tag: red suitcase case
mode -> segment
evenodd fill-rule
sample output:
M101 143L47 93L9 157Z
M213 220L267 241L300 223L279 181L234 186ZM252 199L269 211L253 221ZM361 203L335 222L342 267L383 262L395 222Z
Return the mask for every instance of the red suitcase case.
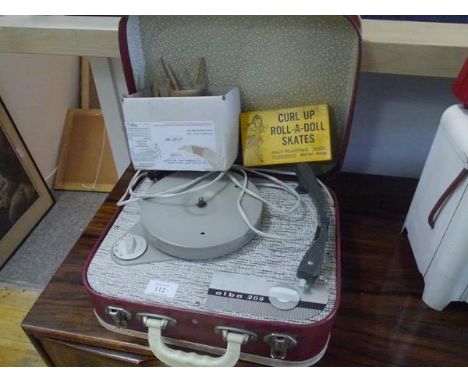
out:
M291 310L279 310L269 303L268 297L259 292L292 275L302 255L294 251L265 261L269 254L251 255L251 263L235 263L235 257L220 261L194 262L179 260L156 266L146 264L123 266L110 260L109 249L124 229L135 222L135 209L117 211L103 236L90 255L83 271L83 282L92 299L98 321L107 329L133 336L148 338L150 347L161 361L174 366L218 366L233 365L240 359L265 365L292 366L307 366L316 363L325 353L340 299L340 251L339 208L335 196L331 193L331 201L326 209L330 215L329 238L321 285L327 292L324 303L299 306ZM142 90L151 81L160 57L168 57L179 73L185 62L195 62L203 56L208 64L208 82L218 85L235 85L240 88L242 111L267 109L326 103L330 106L331 114L333 161L312 165L316 174L325 179L340 169L346 151L352 120L361 52L360 22L358 17L318 16L133 16L122 18L119 29L121 56L129 94ZM205 355L176 350L166 344L209 354Z

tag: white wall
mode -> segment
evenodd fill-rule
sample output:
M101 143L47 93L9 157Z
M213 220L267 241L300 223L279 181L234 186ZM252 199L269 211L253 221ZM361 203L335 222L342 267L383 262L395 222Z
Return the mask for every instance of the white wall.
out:
M438 126L441 115L446 108L457 102L451 91L451 87L454 79L362 73L360 82L353 126L343 171L373 174L419 178Z
M42 175L51 186L56 169L61 139L67 108L78 106L79 98L79 57L21 54L0 54L0 94L37 165Z

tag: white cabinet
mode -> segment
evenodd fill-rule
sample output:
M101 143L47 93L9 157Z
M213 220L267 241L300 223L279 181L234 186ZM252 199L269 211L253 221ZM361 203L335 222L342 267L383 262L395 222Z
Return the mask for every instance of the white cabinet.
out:
M409 239L419 270L424 277L425 284L423 299L426 304L435 309L442 310L450 301L467 301L468 297L468 110L461 105L454 105L445 111L443 115L408 213L405 224Z

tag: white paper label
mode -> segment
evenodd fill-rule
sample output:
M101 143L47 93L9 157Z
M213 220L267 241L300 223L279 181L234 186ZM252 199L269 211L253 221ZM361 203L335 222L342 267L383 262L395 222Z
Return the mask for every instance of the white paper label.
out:
M178 287L178 283L163 281L164 280L152 279L148 284L145 291L145 294L149 294L153 295L162 296L169 298L174 298Z
M214 170L220 157L216 152L215 130L213 121L183 121L181 122L125 122L133 166L138 169L181 170L195 170L199 171Z

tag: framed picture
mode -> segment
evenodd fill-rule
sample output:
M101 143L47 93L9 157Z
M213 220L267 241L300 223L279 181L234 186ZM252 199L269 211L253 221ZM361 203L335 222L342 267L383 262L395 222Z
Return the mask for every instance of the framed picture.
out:
M3 102L0 97L0 267L5 263L54 203L54 199L39 172L16 127Z

